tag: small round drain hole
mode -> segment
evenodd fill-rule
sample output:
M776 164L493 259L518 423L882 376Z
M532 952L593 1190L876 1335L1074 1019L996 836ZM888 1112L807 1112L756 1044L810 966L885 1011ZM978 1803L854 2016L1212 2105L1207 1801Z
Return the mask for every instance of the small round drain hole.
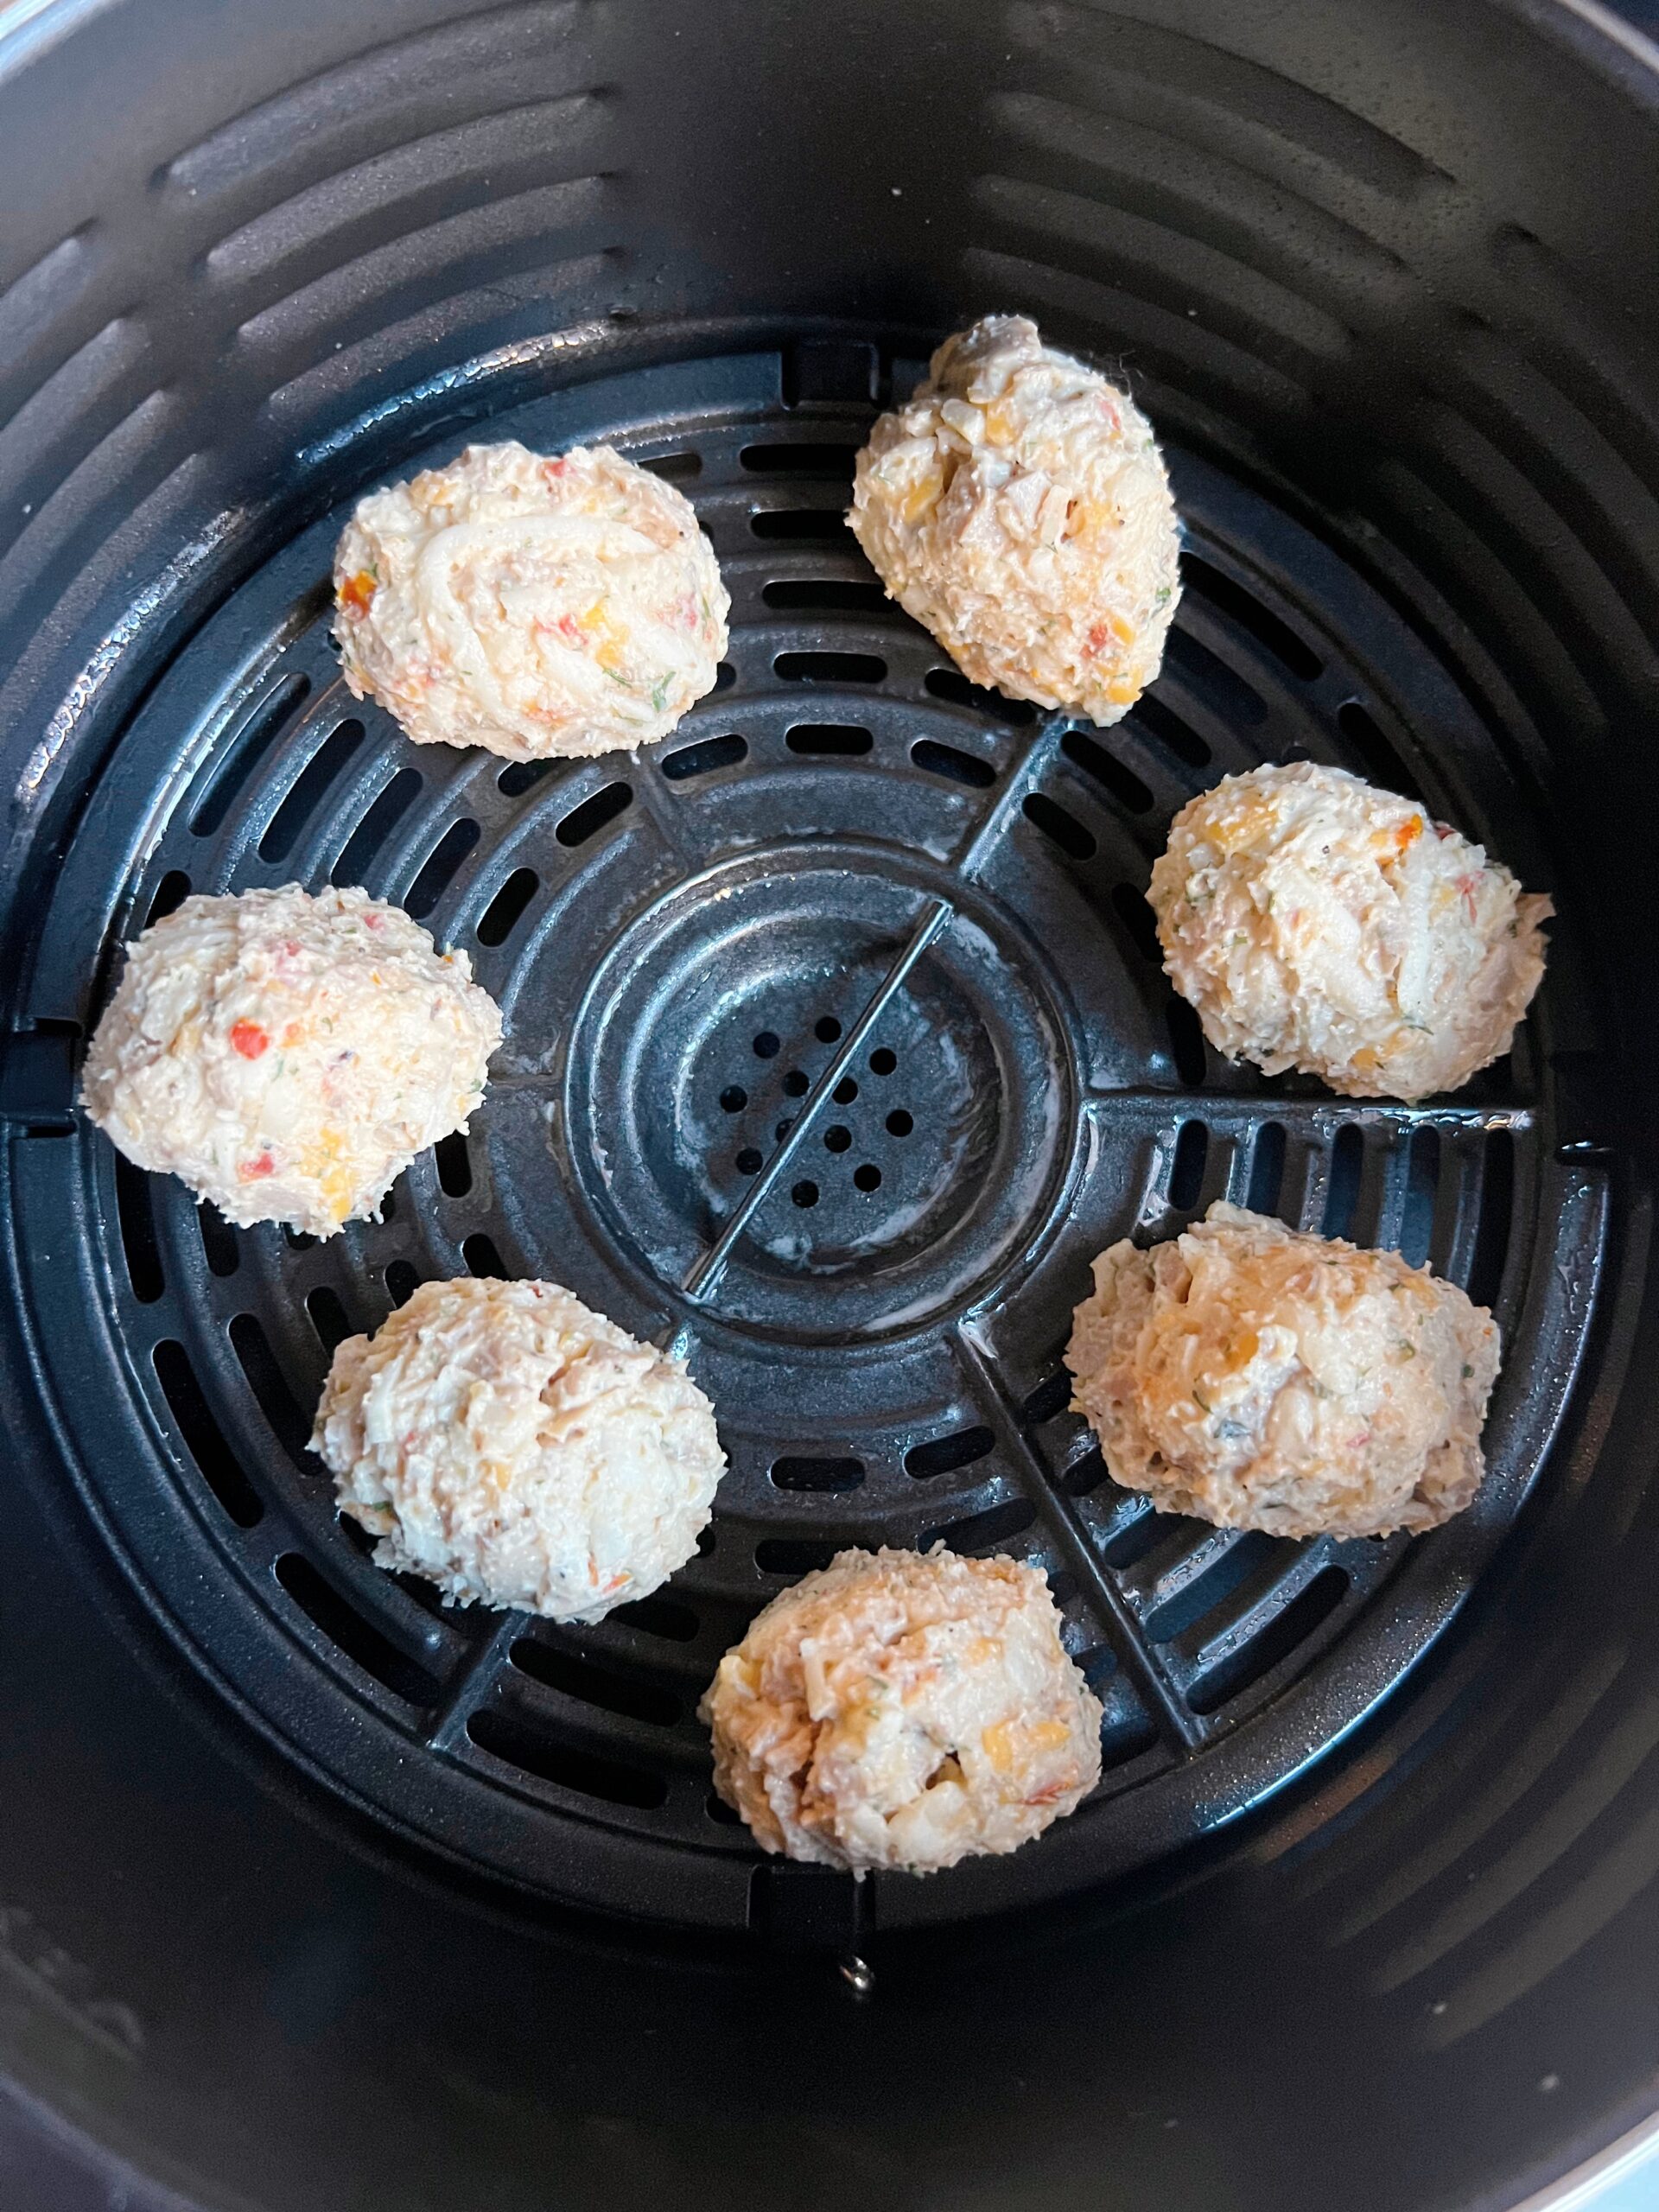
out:
M798 1207L808 1208L817 1205L820 1194L817 1185L810 1180L798 1181L791 1189L792 1202Z
M815 1025L815 1034L819 1040L825 1043L833 1043L838 1040L842 1034L842 1026L838 1020L830 1015L819 1019Z
M759 1150L753 1147L746 1147L736 1155L735 1166L738 1172L746 1176L752 1176L758 1173L763 1164L762 1156Z
M880 1076L887 1076L893 1072L897 1065L897 1056L892 1050L882 1046L870 1054L869 1065L873 1072Z
M886 1117L886 1128L891 1135L902 1138L911 1134L914 1127L913 1118L909 1112L901 1109L896 1109Z
M834 1102L839 1105L845 1106L854 1103L858 1095L858 1085L852 1077L844 1077L836 1087L832 1095Z
M764 1059L769 1059L776 1056L781 1049L781 1040L777 1034L769 1031L763 1031L756 1035L753 1040L753 1050L756 1055Z
M747 1094L740 1085L733 1084L726 1087L720 1094L719 1103L722 1109L730 1115L741 1112L747 1103Z
M794 1125L794 1116L785 1116L777 1123L775 1132L775 1140L780 1143Z
M882 1179L880 1170L872 1163L866 1163L860 1166L855 1172L853 1179L855 1185L861 1192L872 1192L880 1187Z
M852 1132L843 1125L834 1125L825 1131L823 1140L826 1148L835 1154L843 1153L849 1148L852 1142Z
M809 1078L804 1071L798 1069L791 1069L783 1077L782 1087L785 1095L793 1097L804 1096L809 1090Z

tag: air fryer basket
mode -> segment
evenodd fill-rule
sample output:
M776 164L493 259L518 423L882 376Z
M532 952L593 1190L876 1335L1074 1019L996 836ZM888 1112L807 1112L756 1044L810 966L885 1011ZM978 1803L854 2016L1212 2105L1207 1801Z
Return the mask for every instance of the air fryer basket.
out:
M11 210L0 301L7 1030L0 1046L11 1474L0 1540L0 2044L22 2203L115 2188L261 2211L709 2204L1497 2209L1568 2168L1659 2102L1652 2018L1659 1689L1650 1589L1653 643L1659 563L1656 55L1618 24L1551 5L743 5L388 0L369 10L113 0L0 15L0 170ZM1220 1196L1425 1258L1497 1311L1507 1350L1478 1506L1423 1541L1289 1544L1172 1520L1113 1486L1067 1400L1059 1354L1091 1255L1119 1234L1163 1235ZM509 1020L486 1107L340 1240L241 1231L118 1159L73 1108L79 1052L126 939L188 893L293 880L365 884L467 949ZM588 1630L442 1607L369 1565L305 1440L330 1351L433 1276L541 1274L690 1355L733 1461L701 1554L663 1591ZM843 1543L935 1540L1040 1564L1106 1714L1102 1789L1037 1847L929 1880L850 1881L764 1859L712 1795L696 1695L757 1606ZM416 747L343 690L327 635L329 549L355 497L480 435L616 443L694 500L734 594L721 684L661 747L567 766ZM1549 979L1513 1055L1449 1103L1363 1104L1218 1062L1162 977L1142 892L1173 810L1224 773L1288 757L1331 760L1425 799L1557 899ZM1109 733L976 690L885 598L840 518L856 446L946 328L1008 307L1127 378L1165 435L1186 530L1184 598L1165 676Z

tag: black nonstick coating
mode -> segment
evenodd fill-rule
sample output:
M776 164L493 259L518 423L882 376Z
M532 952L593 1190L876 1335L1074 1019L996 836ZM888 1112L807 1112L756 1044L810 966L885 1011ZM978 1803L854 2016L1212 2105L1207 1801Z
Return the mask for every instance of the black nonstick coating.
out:
M0 43L0 159L14 219L0 296L4 769L6 1379L15 1464L0 1535L0 2061L16 2084L13 2195L162 2184L204 2207L835 2206L1503 2207L1643 2115L1651 2100L1652 1612L1643 1541L1652 1420L1647 1279L1656 505L1654 76L1640 38L1559 9L385 7L259 12L135 1L36 12ZM1478 1508L1417 1544L1278 1544L1167 1520L1113 1487L1066 1403L1058 1355L1092 1253L1116 1235L1162 1236L1219 1195L1428 1257L1498 1312L1507 1352ZM129 937L189 890L360 881L467 949L510 1022L486 1108L400 1183L386 1219L332 1243L230 1230L172 1183L127 1170L73 1109L79 1052ZM439 1608L362 1557L303 1441L330 1349L430 1276L548 1274L644 1335L679 1332L734 1462L705 1549L664 1592L588 1631ZM713 1801L696 1696L753 1610L840 1543L938 1538L1041 1565L1108 1713L1102 1791L1033 1849L927 1881L850 1882L764 1861ZM543 773L421 747L344 693L326 633L327 553L360 491L482 435L615 441L695 501L734 595L723 682L664 747ZM1223 773L1287 757L1331 760L1424 798L1557 899L1549 979L1513 1055L1451 1102L1371 1108L1218 1063L1161 978L1141 893L1173 809ZM1012 307L1128 379L1167 439L1188 543L1167 672L1122 726L1103 734L974 690L883 597L841 521L852 451L944 329ZM778 1152L777 1181L716 1279L698 1261Z

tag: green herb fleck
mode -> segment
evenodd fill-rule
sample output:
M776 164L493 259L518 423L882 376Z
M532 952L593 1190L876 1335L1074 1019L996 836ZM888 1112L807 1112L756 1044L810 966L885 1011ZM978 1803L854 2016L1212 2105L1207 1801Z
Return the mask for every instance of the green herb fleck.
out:
M1461 1371L1462 1378L1465 1380L1471 1379L1474 1372L1471 1364L1465 1363L1462 1367Z

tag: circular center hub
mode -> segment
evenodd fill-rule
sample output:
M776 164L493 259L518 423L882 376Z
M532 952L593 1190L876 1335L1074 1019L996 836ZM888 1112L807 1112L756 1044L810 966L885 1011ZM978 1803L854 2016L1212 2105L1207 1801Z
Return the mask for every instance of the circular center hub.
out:
M1076 1077L1065 1031L1034 949L1007 916L924 863L896 861L893 852L842 843L758 850L683 884L625 931L602 963L580 1013L568 1055L567 1111L574 1166L596 1217L660 1282L680 1285L779 1149L789 1156L708 1302L723 1318L795 1338L881 1334L927 1323L977 1297L1030 1238L1064 1173ZM823 1083L932 896L949 897L956 911L827 1091Z

